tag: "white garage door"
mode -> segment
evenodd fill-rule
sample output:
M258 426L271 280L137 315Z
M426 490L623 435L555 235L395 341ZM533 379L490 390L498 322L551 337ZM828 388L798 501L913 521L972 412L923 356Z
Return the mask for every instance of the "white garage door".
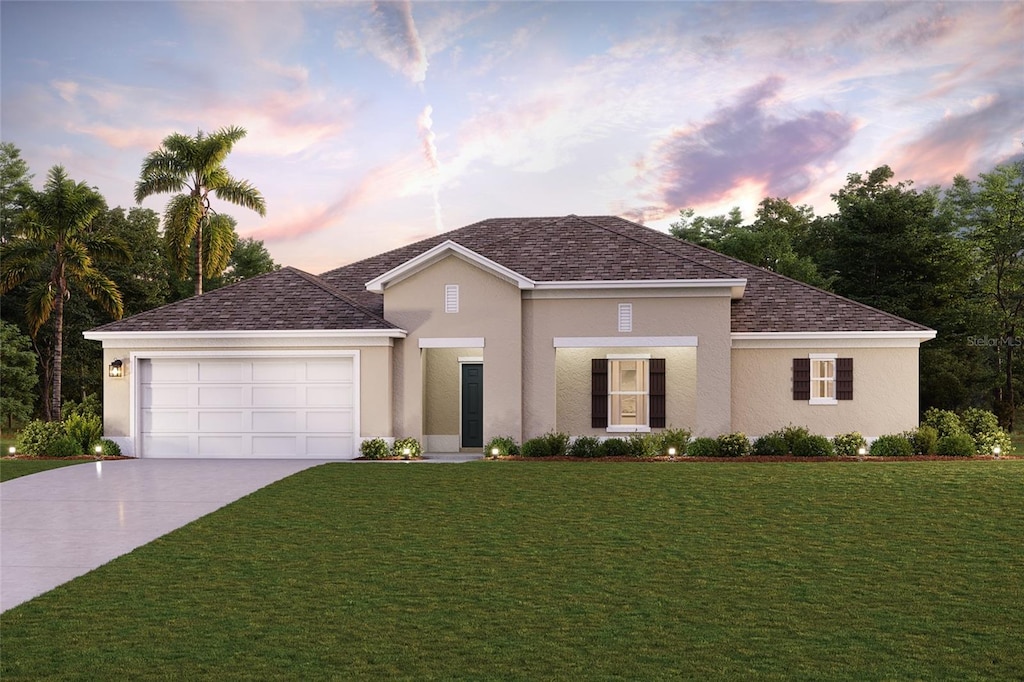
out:
M355 387L353 357L322 357L228 358L154 358L139 361L141 457L274 457L345 458L355 456Z

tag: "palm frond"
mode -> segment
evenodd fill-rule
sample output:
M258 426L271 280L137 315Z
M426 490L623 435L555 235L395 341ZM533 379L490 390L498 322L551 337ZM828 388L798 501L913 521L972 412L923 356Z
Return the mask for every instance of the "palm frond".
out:
M116 285L112 280L93 267L89 267L82 271L77 279L82 288L90 298L96 302L115 319L120 319L123 314L123 302L121 294Z
M49 319L53 311L58 294L57 289L48 281L44 281L33 287L28 296L25 305L25 312L31 334L34 338L39 330Z
M196 236L203 218L203 205L197 197L185 194L179 194L172 198L167 207L164 220L165 225L164 234L165 244L169 255L179 275L183 277L187 274L190 260L192 244Z
M203 231L203 239L204 273L206 277L214 277L220 274L226 269L238 238L235 230L236 222L232 217L224 214L216 214L211 216L208 223Z
M262 216L266 215L265 201L260 191L247 181L243 180L237 180L229 176L220 185L213 188L215 195L219 198L234 204L253 210Z

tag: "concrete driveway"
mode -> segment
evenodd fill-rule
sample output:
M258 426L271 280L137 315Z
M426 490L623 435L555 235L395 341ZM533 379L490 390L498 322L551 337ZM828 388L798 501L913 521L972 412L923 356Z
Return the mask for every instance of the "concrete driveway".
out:
M325 462L318 460L197 460L137 459L85 463L14 479L0 484L0 612L10 609L277 480Z

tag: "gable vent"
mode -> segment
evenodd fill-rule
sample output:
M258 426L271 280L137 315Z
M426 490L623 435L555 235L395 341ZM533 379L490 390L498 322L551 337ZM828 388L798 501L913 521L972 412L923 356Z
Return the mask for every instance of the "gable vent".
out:
M447 284L445 287L445 313L457 313L459 310L459 285L455 284Z
M618 306L618 332L632 332L632 303L620 303Z

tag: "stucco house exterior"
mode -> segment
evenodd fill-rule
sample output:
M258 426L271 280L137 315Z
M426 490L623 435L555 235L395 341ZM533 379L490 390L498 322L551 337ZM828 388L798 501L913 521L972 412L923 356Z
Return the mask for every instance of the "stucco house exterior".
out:
M99 327L85 335L104 344L104 431L128 454L145 457L356 457L362 440L415 436L433 453L479 448L493 436L512 436L519 441L551 431L604 437L683 426L702 436L741 431L753 437L793 423L827 436L856 430L869 437L911 429L918 421L919 344L936 336L931 329L618 218L570 216L487 220L417 242L316 276L287 268Z

